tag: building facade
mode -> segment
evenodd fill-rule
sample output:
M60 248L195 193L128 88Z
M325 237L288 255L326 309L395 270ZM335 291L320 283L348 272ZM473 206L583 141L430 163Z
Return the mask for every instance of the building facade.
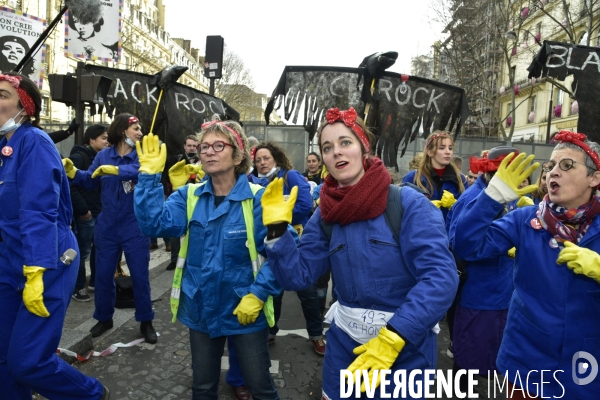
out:
M518 7L513 7L513 14L516 22L514 28L507 33L515 45L510 63L503 65L500 88L504 92L499 98L504 126L508 129L512 123L515 129L511 141L547 141L560 129L576 130L578 108L571 85L573 80L570 76L563 81L557 81L551 78L529 79L527 69L544 40L564 42L592 46L600 45L598 25L600 13L600 5L598 0L543 0L533 3L520 3ZM515 88L519 88L513 105L511 101ZM514 75L514 86L510 86L510 74Z
M179 65L188 67L187 71L179 78L178 82L208 93L209 81L204 75L203 59L200 55L201 51L192 47L190 40L174 38L165 30L164 23L165 7L160 0L122 0L121 20L122 50L118 62L107 62L86 60L86 64L93 64L150 74L154 74L170 65ZM64 56L64 24L59 24L46 40L46 75L74 73L77 67L77 62L84 60ZM49 23L58 15L63 4L60 0L0 0L0 5L44 19ZM46 126L65 123L74 118L74 110L62 103L52 102L47 77L45 77L42 90L42 106L41 123ZM85 123L95 123L109 120L105 113L90 117L89 110L85 110Z

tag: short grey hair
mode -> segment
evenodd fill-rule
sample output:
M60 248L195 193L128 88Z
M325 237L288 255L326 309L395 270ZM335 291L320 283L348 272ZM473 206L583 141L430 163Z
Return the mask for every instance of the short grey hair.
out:
M585 164L588 169L588 176L592 175L594 172L599 171L593 159L579 146L570 142L561 142L556 145L553 151L564 149L569 149L577 151L584 155ZM598 155L600 155L600 144L591 141L585 140L584 143L590 147L590 149Z

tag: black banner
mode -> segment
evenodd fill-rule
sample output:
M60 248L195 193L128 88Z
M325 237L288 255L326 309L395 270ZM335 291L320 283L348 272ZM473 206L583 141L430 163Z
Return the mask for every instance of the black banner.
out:
M584 46L560 42L544 41L543 45L531 64L528 68L530 78L544 76L549 76L562 81L569 75L573 75L572 91L577 99L579 107L579 113L577 131L586 134L591 141L600 142L600 120L595 112L600 91L600 48Z
M374 134L378 135L377 152L387 166L396 166L398 149L402 145L402 156L409 143L413 141L422 130L423 138L435 130L456 130L457 135L469 113L468 103L463 89L423 78L386 72L377 82L374 104L370 108L367 121L368 126L376 127ZM361 92L364 81L359 78L366 72L363 68L294 66L287 66L284 71L267 107L265 113L266 122L273 110L283 107L286 120L297 123L300 109L304 109L304 126L312 140L320 123L324 120L326 110L333 107L344 109L353 106L359 115L363 116L365 112L365 104L361 99Z
M222 100L203 92L175 82L173 86L163 92L153 130L167 146L169 155L182 154L186 136L195 134L200 131L201 124L206 121L214 114L226 115L230 119L239 120L239 113ZM115 108L115 114L127 112L137 116L140 120L144 134L149 132L160 92L159 88L150 84L154 76L130 71L91 65L86 65L86 72L104 76L113 80L109 93L113 96L111 101Z

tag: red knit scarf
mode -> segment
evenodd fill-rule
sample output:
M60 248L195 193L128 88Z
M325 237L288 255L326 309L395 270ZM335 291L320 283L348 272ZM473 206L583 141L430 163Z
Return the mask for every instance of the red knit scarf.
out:
M353 222L369 220L382 214L386 210L388 192L391 178L381 159L375 157L367 159L365 173L358 183L352 186L341 187L330 173L325 180L321 191L320 204L322 218L328 223L337 223L343 226Z

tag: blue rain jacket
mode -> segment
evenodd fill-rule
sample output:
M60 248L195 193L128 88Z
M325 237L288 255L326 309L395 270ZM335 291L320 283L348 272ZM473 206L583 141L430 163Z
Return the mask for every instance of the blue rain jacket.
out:
M8 262L0 264L0 279L12 285L17 289L22 289L25 282L22 266L37 266L49 269L63 268L64 264L60 261L60 257L67 249L72 248L78 252L76 241L70 227L72 216L72 209L68 181L56 147L46 133L27 122L16 130L9 141L4 137L0 142L0 149L12 149L12 154L8 155L0 154L0 233L3 240L0 244L0 258Z
M182 323L192 329L209 334L211 338L222 336L257 332L268 327L264 314L260 313L256 323L242 326L233 312L243 296L252 293L264 302L269 295L278 296L282 289L275 279L267 263L263 264L255 280L252 269L249 251L246 245L247 235L241 201L253 197L247 177L240 173L234 188L216 209L211 177L194 193L200 197L195 207L191 221L187 219L187 186L177 189L165 202L160 174L153 175L141 174L135 190L135 213L143 232L150 237L179 237L185 234L189 224L189 237L187 257L182 279L180 303L178 317ZM268 229L263 225L261 200L264 189L254 194L254 234L257 250L264 254L264 239Z
M513 272L514 260L506 255L466 262L465 268L467 277L459 296L459 302L461 306L475 310L507 310L513 290ZM456 224L466 205L474 199L482 191L486 188L483 177L479 177L472 186L466 190L448 212L446 222L451 248L455 247L456 233Z
M586 385L575 385L573 378L573 367L579 365L573 357L578 351L585 351L600 361L600 285L594 280L583 275L577 275L566 266L556 264L560 249L552 242L553 238L545 229L536 229L536 207L525 207L514 211L495 221L494 217L504 206L490 198L483 191L467 205L457 221L454 250L460 258L469 260L504 256L510 248L516 247L514 282L515 291L511 300L503 339L497 359L497 368L503 373L508 370L508 379L514 383L517 370L524 386L529 372L529 391L534 394L542 379L541 370L547 370L544 375L544 398L587 399L596 398L600 392L600 377ZM578 245L600 253L600 218L596 217ZM560 384L552 377L556 370L563 370L555 375Z
M268 259L274 274L285 290L301 290L316 282L319 277L329 270L333 273L338 301L344 306L386 311L395 314L388 322L408 341L397 360L400 367L434 368L436 364L436 336L431 330L441 319L453 301L457 289L458 281L454 259L449 250L447 237L440 212L427 198L412 188L404 187L402 191L403 216L398 245L385 221L384 215L365 221L354 222L345 226L334 224L330 243L320 226L321 210L317 209L306 226L297 249L291 234L285 233L271 248L267 247Z

